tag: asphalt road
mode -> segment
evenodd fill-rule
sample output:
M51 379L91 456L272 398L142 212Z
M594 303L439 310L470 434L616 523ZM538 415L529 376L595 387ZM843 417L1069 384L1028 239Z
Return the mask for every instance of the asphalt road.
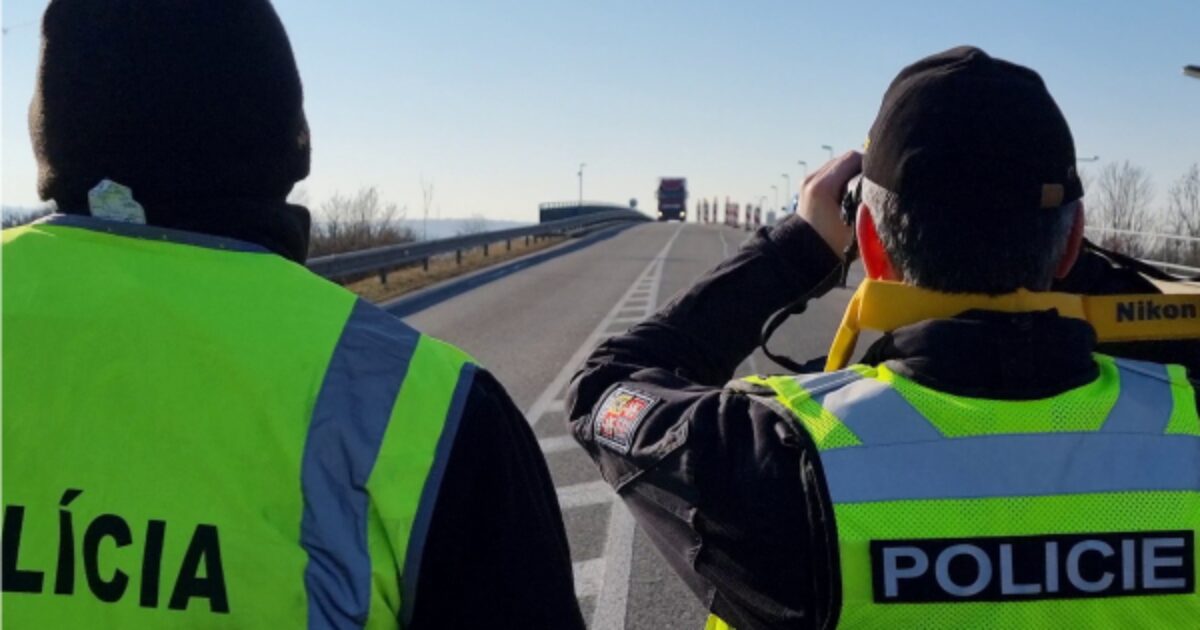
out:
M564 247L565 253L548 255L457 281L470 290L434 288L435 295L398 304L395 311L420 330L459 345L499 377L533 426L554 478L571 544L577 594L592 629L702 629L707 612L662 560L585 456L566 433L563 405L567 380L594 346L605 337L624 331L735 251L750 234L722 226L653 223L595 236L589 244ZM851 291L838 288L780 328L771 347L800 359L825 354ZM738 375L784 371L756 351L742 364Z

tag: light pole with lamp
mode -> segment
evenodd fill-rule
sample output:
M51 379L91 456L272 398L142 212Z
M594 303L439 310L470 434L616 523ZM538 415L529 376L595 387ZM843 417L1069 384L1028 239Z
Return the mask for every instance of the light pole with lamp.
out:
M827 150L829 153L829 160L832 160L833 158L834 151L832 146L830 145L822 145L821 149Z
M785 204L787 204L791 197L790 175L786 173L780 174L785 181L784 193L785 191L784 200ZM776 208L782 210L784 208Z
M1200 65L1186 65L1183 69L1183 73L1187 76L1200 79Z
M586 163L580 163L578 173L579 189L578 206L582 207L583 189L583 173Z
M1098 155L1094 155L1089 157L1077 157L1077 162L1095 162L1099 161L1100 157Z
M800 160L796 163L802 167L802 170L799 182L799 187L802 189L807 179L807 174L808 166L806 160ZM799 201L800 197L798 193L796 199L797 201L795 210L798 211L799 209Z
M774 200L773 207L778 208L778 187L775 185L771 185L771 189L773 190L774 194Z

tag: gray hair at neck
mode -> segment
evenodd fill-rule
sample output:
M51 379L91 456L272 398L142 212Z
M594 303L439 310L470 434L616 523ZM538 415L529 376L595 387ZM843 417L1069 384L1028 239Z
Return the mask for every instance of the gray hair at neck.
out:
M1059 263L1065 253L1079 201L1072 201L1056 209L1036 211L1014 211L1010 216L972 214L966 208L959 212L908 201L864 177L862 184L862 200L869 207L878 234L895 270L906 283L948 293L982 293L994 295L1011 292L1019 288L1044 291L1050 287ZM938 217L935 224L929 217Z

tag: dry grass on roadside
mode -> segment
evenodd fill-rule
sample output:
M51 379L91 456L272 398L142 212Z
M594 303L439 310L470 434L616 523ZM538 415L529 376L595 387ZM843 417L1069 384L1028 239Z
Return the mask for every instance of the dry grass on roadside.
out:
M565 239L560 236L552 236L531 241L527 247L523 239L512 240L512 251L506 251L504 242L494 243L489 247L489 255L485 257L481 248L464 251L461 265L456 264L454 253L430 259L429 271L424 270L420 264L395 270L387 274L387 284L381 283L377 275L350 283L346 287L360 296L375 303L382 302L440 281L493 265L558 244Z

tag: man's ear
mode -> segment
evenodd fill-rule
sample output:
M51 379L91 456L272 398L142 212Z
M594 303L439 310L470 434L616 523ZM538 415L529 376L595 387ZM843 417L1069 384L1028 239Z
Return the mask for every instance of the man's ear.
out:
M1084 236L1085 220L1084 204L1081 200L1076 203L1073 223L1063 255L1058 263L1055 279L1061 279L1067 276L1076 262L1080 253Z
M859 205L856 222L856 234L859 249L867 277L874 280L885 280L898 281L902 279L895 269L880 239L869 207L864 203Z

